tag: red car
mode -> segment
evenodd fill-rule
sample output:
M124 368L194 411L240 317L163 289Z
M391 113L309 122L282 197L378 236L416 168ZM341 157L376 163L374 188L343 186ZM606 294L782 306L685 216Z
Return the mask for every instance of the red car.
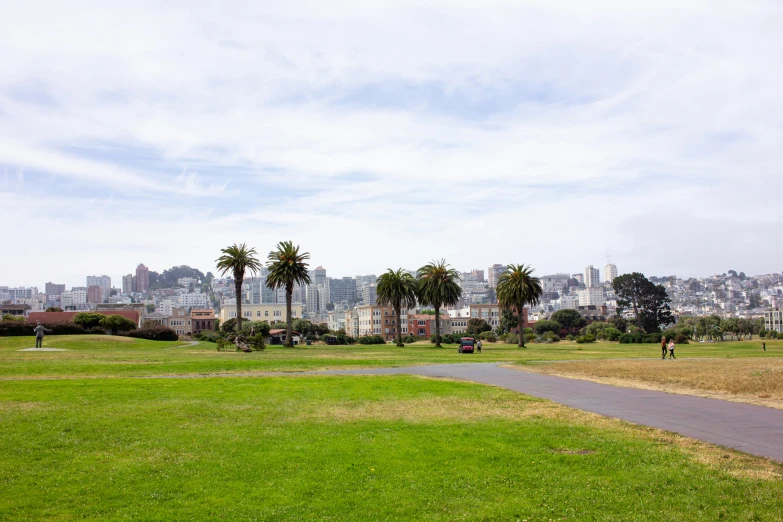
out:
M458 353L474 353L476 340L473 338L466 337L460 339L460 344L458 348Z

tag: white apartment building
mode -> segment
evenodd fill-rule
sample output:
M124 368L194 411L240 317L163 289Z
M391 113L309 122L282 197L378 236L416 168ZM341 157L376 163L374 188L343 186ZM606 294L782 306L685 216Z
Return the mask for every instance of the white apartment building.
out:
M560 309L575 309L579 304L578 296L572 295L564 295L559 298L560 304Z
M594 265L590 265L585 268L584 277L584 283L587 288L600 286L600 271L592 266Z
M286 307L285 303L271 304L242 304L242 314L244 320L261 321L266 321L270 323L277 321L286 321ZM220 312L220 319L222 323L232 318L236 318L236 304L224 304ZM304 312L304 307L300 304L292 304L292 319L298 319L303 318Z
M600 306L605 304L604 289L601 287L589 287L578 291L578 300L579 306Z
M614 279L618 277L618 271L616 265L612 264L613 263L608 263L605 267L604 273L605 281L608 283L612 283Z
M465 307L467 308L455 309L446 311L451 318L470 318L470 307Z
M87 290L72 290L64 292L61 296L61 305L64 309L70 306L76 306L85 305L87 302Z
M568 274L553 274L540 277L543 292L548 293L555 292L559 292L568 285L568 281L572 277Z
M764 313L765 325L765 329L775 331L779 333L783 332L783 311L767 311Z
M156 311L170 316L173 314L173 310L179 307L179 300L175 299L164 299L160 300L156 307Z
M371 305L375 305L377 298L377 288L375 284L370 284L372 285L367 285L362 288L362 301L364 306Z
M182 293L179 297L180 306L184 308L206 308L208 300L207 294L203 293Z

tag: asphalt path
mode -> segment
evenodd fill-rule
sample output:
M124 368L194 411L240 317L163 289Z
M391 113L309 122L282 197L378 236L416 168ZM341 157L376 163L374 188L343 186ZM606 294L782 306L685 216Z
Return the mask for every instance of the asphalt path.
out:
M504 367L496 363L469 363L410 367L323 371L305 373L332 375L385 375L408 374L461 379L500 387L553 401L564 405L639 424L658 428L751 454L783 462L783 410L721 400L601 384L589 381L532 373Z

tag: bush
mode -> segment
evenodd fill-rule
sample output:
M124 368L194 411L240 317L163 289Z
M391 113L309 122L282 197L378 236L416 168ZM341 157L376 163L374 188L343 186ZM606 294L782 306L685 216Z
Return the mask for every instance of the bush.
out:
M622 334L617 328L610 327L603 330L603 335L606 340L611 341L618 341L618 340Z
M675 344L689 344L689 339L685 334L681 333L677 333L675 336Z
M576 338L576 341L578 344L591 343L595 342L596 340L594 336L587 334Z
M569 334L566 336L566 340L570 341L574 341L575 340L575 336L571 334Z
M120 332L131 331L138 327L135 322L120 315L112 314L114 315L109 315L103 316L99 322L99 326L110 331L115 335Z
M619 338L619 343L622 344L630 344L634 343L634 337L633 335L629 333L624 333L626 334L622 334Z
M226 333L226 334L234 332L236 329L237 322L236 318L231 318L221 324L220 328L222 332Z
M159 341L178 341L178 336L176 332L170 328L155 324L153 325L146 326L140 329L133 330L123 334L128 337L145 339Z
M643 338L643 343L650 344L657 344L661 343L662 339L662 333L658 332L660 333L655 333L645 334Z
M368 336L359 337L357 340L358 343L364 345L385 344L383 337L378 335Z
M29 323L14 320L12 321L0 321L0 336L32 336L34 325ZM71 322L58 322L56 323L41 323L48 330L47 335L79 335L93 333ZM105 333L102 329L101 334Z
M562 327L557 321L549 320L538 321L535 325L535 333L542 335L548 332L559 333Z
M560 341L560 338L558 334L554 332L550 331L548 331L541 336L542 340L542 342L549 343L555 343Z
M640 332L634 333L627 333L619 336L619 342L622 344L658 344L661 342L663 334L659 332L658 333L644 334Z
M509 344L518 344L519 342L519 336L515 333L511 332L507 334L505 342Z
M2 321L10 321L25 322L25 317L23 316L17 316L9 314L3 314L2 319Z
M484 340L488 342L493 343L497 341L497 337L493 332L489 331L490 332L484 332L478 337L482 340Z
M89 329L101 325L101 321L105 316L102 314L91 312L80 312L75 315L72 322L78 325L85 329Z
M219 333L209 330L203 330L194 335L195 339L200 341L216 343L221 337Z

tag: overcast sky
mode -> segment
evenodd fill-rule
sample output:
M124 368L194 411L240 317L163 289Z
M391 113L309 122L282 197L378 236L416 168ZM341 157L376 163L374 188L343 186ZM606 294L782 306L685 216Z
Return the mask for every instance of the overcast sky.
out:
M294 240L333 276L379 273L390 267L415 268L441 256L458 269L485 268L494 263L531 263L539 274L582 271L588 263L603 269L608 248L621 273L638 270L648 275L702 276L734 269L753 274L783 271L783 9L780 1L558 1L404 2L49 2L0 0L0 214L4 235L0 252L0 285L38 285L51 281L83 286L87 274L121 276L142 262L157 272L180 263L211 271L220 248L238 241L256 247L263 259L279 240Z

